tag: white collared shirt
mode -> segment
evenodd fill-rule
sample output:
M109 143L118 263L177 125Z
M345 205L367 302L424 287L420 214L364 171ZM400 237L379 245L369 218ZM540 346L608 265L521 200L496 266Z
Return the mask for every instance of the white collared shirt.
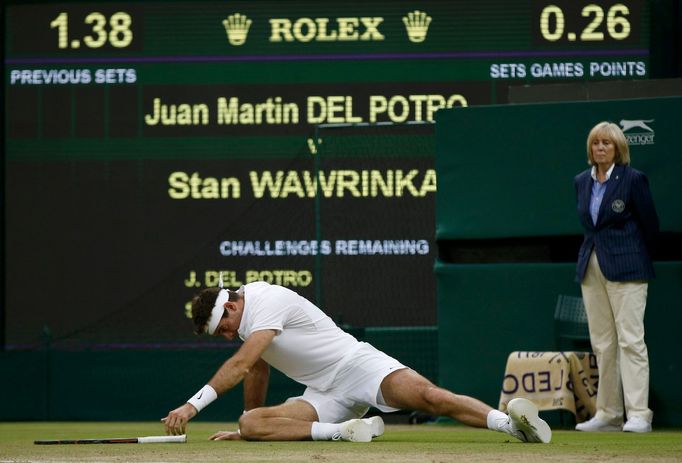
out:
M297 382L322 391L326 390L331 386L338 371L352 358L352 354L363 345L352 336L342 330L323 312L311 302L287 288L262 282L253 282L244 286L245 305L241 322L238 332L241 339L245 340L254 332L267 329L274 330L277 334L270 345L265 350L262 355L263 360Z
M605 177L606 177L603 183L598 181L597 174L597 166L592 165L591 176L593 180L592 188L592 192L590 200L590 213L594 225L596 225L599 211L604 194L606 190L607 183L609 180L615 166L615 162L607 171Z
M591 176L593 180L598 181L597 174L597 166L593 165L591 169ZM606 178L604 182L608 181L610 177L615 166L614 162L609 169L607 171L605 176Z

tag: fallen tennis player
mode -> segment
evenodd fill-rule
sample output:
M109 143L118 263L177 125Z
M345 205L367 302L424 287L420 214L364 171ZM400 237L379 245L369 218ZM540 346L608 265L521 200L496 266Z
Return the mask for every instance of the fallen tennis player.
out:
M506 433L524 442L550 442L552 433L546 422L538 417L537 406L523 398L514 399L508 403L509 416L474 398L457 394L436 386L420 374L365 342L361 342L342 330L314 304L287 288L262 282L249 283L236 291L224 289L220 287L204 289L191 301L195 333L223 337L231 341L238 337L245 342L217 371L210 381L184 404L173 410L163 420L167 434L184 435L189 421L220 395L244 380L244 414L240 417L238 431L222 431L211 436L212 440L341 440L357 442L368 442L384 433L382 417L362 418L372 406L386 413L408 408L434 416L445 416L467 425ZM284 404L264 407L270 365L307 387L302 396L288 399Z

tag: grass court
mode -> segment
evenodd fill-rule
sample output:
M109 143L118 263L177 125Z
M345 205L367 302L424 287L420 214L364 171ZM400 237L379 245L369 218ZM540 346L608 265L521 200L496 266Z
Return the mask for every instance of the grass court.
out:
M161 423L79 422L0 422L0 462L208 462L221 461L244 462L314 462L325 463L358 462L367 463L390 462L586 462L642 463L651 462L682 462L682 431L677 429L657 430L648 434L614 433L581 433L570 430L554 430L552 444L523 444L504 434L449 424L387 425L385 434L371 443L327 442L277 442L209 441L208 437L216 431L236 429L235 423L192 422L188 429L188 442L184 444L101 444L79 445L34 445L32 441L42 439L69 439L135 437L164 434Z

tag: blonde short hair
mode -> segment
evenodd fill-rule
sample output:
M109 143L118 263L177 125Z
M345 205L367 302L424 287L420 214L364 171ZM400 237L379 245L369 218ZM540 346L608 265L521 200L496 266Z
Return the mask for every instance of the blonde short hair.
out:
M589 165L596 165L592 156L591 144L598 137L609 139L614 143L615 149L615 155L614 160L615 164L626 165L630 165L630 156L628 143L624 134L618 125L610 122L600 122L591 129L587 138L587 161Z

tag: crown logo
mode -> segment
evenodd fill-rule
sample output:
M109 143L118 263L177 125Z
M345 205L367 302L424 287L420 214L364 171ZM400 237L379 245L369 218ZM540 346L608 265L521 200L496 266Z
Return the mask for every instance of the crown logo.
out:
M428 29L432 19L427 13L417 10L409 13L404 17L402 18L405 25L409 40L414 43L420 43L425 40L428 32Z
M238 12L227 17L228 18L222 21L226 32L229 43L234 46L239 46L245 43L252 20Z

